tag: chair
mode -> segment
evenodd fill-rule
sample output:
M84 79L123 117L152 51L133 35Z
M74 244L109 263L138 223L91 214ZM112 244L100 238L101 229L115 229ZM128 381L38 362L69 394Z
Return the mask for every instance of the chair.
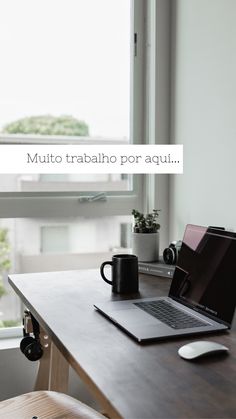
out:
M97 412L93 409L79 401L65 394L52 391L36 391L34 392L28 393L0 402L0 418L3 419L77 419L105 419L105 417Z

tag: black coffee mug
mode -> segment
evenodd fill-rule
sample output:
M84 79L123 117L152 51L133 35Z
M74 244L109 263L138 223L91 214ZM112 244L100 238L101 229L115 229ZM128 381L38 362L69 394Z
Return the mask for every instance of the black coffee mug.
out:
M107 261L103 262L100 268L100 272L102 277L104 281L111 285L112 285L112 292L117 293L134 293L138 292L138 260L137 256L129 254L117 254L112 257L112 261ZM107 265L111 265L112 269L112 280L107 279L104 273L104 267Z

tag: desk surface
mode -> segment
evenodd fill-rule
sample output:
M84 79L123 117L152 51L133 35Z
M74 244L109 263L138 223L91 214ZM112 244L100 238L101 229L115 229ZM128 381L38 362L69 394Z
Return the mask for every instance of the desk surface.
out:
M182 360L176 352L183 344L198 338L188 338L148 344L141 346L97 312L93 307L93 303L103 300L119 299L119 296L112 296L110 286L103 282L97 270L10 275L9 281L21 299L32 312L68 361L94 393L98 400L110 407L110 414L114 417L122 417L126 419L181 418L236 418L236 331L202 338L225 344L230 348L230 356L216 356L192 362ZM168 279L141 275L140 280L140 296L145 297L167 295L170 283Z

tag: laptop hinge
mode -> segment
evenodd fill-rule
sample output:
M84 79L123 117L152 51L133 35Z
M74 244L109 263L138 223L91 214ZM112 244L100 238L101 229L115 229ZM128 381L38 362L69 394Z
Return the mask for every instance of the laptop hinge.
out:
M212 320L213 320L218 323L227 326L227 328L231 329L231 323L229 323L212 315L207 312L207 314L205 311L195 307L191 306L191 304L187 304L185 301L181 300L178 299L170 295L169 294L169 298L188 308L189 308L195 312L200 314Z

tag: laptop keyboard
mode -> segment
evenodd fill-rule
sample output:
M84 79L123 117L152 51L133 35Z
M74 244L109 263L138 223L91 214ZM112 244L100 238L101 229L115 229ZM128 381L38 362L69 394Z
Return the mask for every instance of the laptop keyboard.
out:
M163 300L158 300L154 301L149 301L147 302L133 303L138 307L174 329L180 329L200 327L206 326L207 324L206 322L202 321L191 315L175 307L167 301Z

